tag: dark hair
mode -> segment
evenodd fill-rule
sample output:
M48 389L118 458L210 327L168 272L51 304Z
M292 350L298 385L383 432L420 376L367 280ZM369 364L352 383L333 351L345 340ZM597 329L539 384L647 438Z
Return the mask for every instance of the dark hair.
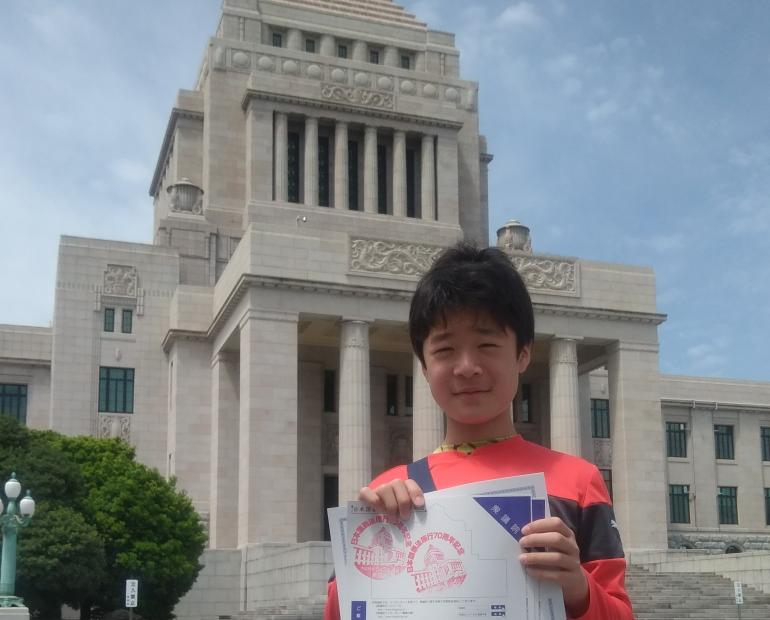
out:
M409 331L413 350L424 366L423 345L430 332L439 322L446 323L447 314L464 310L487 313L500 327L512 329L517 338L517 350L534 341L534 314L531 300L523 280L506 254L497 248L480 248L461 242L443 252L419 281L411 303L409 319Z

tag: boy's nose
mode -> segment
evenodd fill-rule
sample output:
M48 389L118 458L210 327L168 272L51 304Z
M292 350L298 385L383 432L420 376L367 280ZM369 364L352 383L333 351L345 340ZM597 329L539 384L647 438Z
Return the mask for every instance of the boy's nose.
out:
M467 377L480 374L481 369L475 356L470 352L462 352L457 360L454 371L455 375Z

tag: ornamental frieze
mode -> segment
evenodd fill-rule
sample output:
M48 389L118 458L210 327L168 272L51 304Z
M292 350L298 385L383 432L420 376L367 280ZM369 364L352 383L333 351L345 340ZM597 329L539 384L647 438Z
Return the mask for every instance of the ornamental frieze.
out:
M351 271L400 276L420 276L430 267L437 256L443 251L443 247L412 243L404 243L360 238L351 240L350 267Z
M529 290L544 291L576 296L579 294L577 273L578 267L576 262L528 255L512 254L510 256L517 270L524 280Z
M395 98L393 94L374 91L365 88L355 87L351 87L329 84L321 84L321 97L328 100L350 104L391 110L395 108Z
M114 415L99 413L99 438L118 438L126 442L130 442L131 428L130 415Z
M136 268L132 266L120 265L108 265L107 269L104 273L104 282L102 290L102 294L113 296L136 297L138 289L138 278Z

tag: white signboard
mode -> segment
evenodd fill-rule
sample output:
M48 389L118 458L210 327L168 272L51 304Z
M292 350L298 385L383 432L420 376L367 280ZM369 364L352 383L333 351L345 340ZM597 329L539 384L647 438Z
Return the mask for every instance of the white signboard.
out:
M742 605L743 603L742 582L734 582L734 589L735 599L736 605Z
M126 579L126 602L125 604L126 608L133 608L137 607L138 597L138 580L132 579Z

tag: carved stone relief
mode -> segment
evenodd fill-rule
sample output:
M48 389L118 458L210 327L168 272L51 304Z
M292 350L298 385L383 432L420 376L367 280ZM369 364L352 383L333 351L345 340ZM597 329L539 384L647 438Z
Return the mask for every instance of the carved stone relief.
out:
M517 270L521 275L530 290L537 290L552 291L570 294L577 294L577 266L575 262L527 255L513 254L511 258Z
M612 443L610 439L595 438L593 441L593 445L594 461L597 467L601 469L609 469L612 465Z
M412 243L403 243L369 239L351 239L350 267L352 271L407 276L420 276L430 267L435 259L442 252L443 247Z
M395 109L395 99L394 94L378 92L363 88L354 88L343 86L328 84L322 84L321 89L321 97L325 99L362 106L387 109Z
M108 265L107 269L104 273L104 282L102 292L105 295L131 297L136 297L138 289L138 278L136 268L132 266L120 265Z
M119 415L99 413L99 438L118 438L129 443L131 427L130 415Z

